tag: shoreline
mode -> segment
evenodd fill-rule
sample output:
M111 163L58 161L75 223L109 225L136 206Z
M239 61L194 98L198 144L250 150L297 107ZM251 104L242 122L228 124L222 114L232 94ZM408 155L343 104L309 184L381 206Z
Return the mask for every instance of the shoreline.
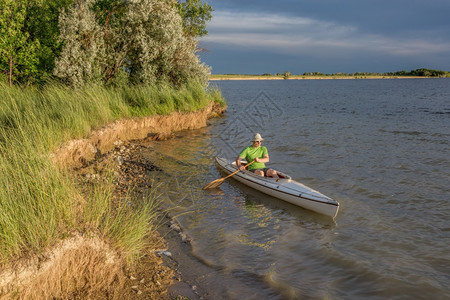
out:
M174 112L168 115L157 115L141 118L121 119L92 131L84 138L71 140L63 144L50 155L51 160L59 167L80 167L84 166L90 161L94 160L97 156L102 154L111 150L116 146L132 140L142 140L149 137L155 140L161 140L169 138L174 132L187 129L196 129L206 126L207 119L221 115L226 109L215 103L211 103L210 105L195 112Z
M20 290L26 294L40 289L43 294L53 294L52 286L49 291L43 282L49 278L49 273L60 280L62 272L70 277L72 273L70 267L75 266L85 267L88 256L81 257L79 252L88 249L87 254L97 250L98 259L93 259L87 277L73 279L81 286L65 291L60 290L56 291L58 295L78 295L82 297L92 295L89 284L96 285L94 293L100 297L107 295L124 299L169 299L168 291L174 280L181 277L178 271L162 263L166 246L165 237L156 233L155 228L165 223L148 224L153 233L145 239L147 246L142 255L133 265L123 264L120 254L99 236L99 242L90 242L91 237L98 237L75 232L46 249L42 257L27 257L2 266L0 270L0 298L12 296L15 292ZM222 115L227 108L212 102L209 106L194 112L174 112L168 115L159 115L140 118L122 119L92 131L84 138L68 141L50 154L51 161L58 167L66 170L73 178L88 186L93 183L107 179L104 174L114 172L116 189L114 193L116 199L133 194L132 200L138 201L148 196L152 189L152 183L146 181L145 173L159 169L150 162L142 162L124 159L135 145L141 145L146 141L156 141L172 138L177 131L206 127L208 119ZM185 295L193 300L196 293L190 295L186 285L174 287L170 294L175 297ZM102 264L114 262L115 272L106 272ZM87 278L94 278L95 282L88 282L82 287ZM106 276L105 284L98 284ZM42 269L44 262L47 267ZM181 239L177 243L184 243ZM72 240L79 241L75 244Z
M212 103L207 107L196 112L186 113L175 113L165 116L153 116L131 121L131 129L128 120L122 120L108 125L97 131L93 131L83 142L93 143L101 155L92 157L91 147L85 147L85 156L76 149L63 147L59 150L63 149L71 154L66 161L78 176L93 178L104 167L120 174L114 194L119 197L124 194L131 193L136 201L148 197L159 183L151 181L149 175L153 172L165 172L160 167L154 164L151 158L144 157L141 153L150 148L152 143L161 142L176 137L176 132L183 130L196 129L207 126L207 120L224 114L226 107L221 107L216 104ZM158 200L157 209L158 220L154 235L147 238L148 246L142 257L131 266L127 266L122 286L119 292L119 297L125 299L204 299L215 292L209 287L205 287L199 279L213 271L192 256L190 240L176 220L165 207L164 198ZM106 140L102 143L98 136L103 136ZM60 166L62 161L55 160ZM75 150L77 155L72 155Z
M172 283L166 285L167 293L161 296L166 296L170 299L188 299L192 300L209 299L221 299L225 291L223 286L224 278L220 271L212 265L196 256L193 252L195 242L177 220L177 213L171 212L172 202L168 194L161 191L156 191L160 195L158 209L159 219L157 232L164 244L163 251L153 251L161 262L163 267L167 267L170 271L162 269L162 273L172 274ZM125 162L134 162L127 167L127 175L131 182L137 183L135 191L140 195L153 186L159 187L159 181L154 178L164 177L165 170L158 162L161 154L153 149L155 143L164 143L165 141L155 141L151 139L134 140L124 145L126 155L124 155ZM151 277L148 271L155 267L146 262L146 257L137 264L141 274L133 275L137 279ZM132 299L150 299L136 294L133 288L138 281L128 281L125 287L129 294L133 295ZM144 176L136 180L138 174L145 174ZM175 139L180 137L176 134L169 139ZM160 280L161 284L160 289L165 284ZM112 161L118 161L113 156ZM156 273L161 272L157 268ZM143 289L143 293L149 293ZM139 290L142 285L138 285Z
M269 76L257 75L253 76L251 75L247 76L235 75L213 75L209 77L209 81L215 81L238 80L345 80L378 79L415 79L446 78L448 77L444 77L408 76L354 76L303 76L302 75L298 76L293 75L288 78L284 78L281 76Z
M147 237L148 247L142 257L124 271L124 282L118 294L120 299L204 299L213 292L210 288L202 285L198 278L213 272L192 255L190 240L184 233L183 229L166 208L165 197L159 199L157 204L158 224L154 235ZM113 170L119 174L117 185L114 194L120 196L129 193L133 195L131 200L144 199L153 192L154 186L158 187L158 182L153 182L150 176L165 171L155 164L153 158L141 154L152 148L151 144L156 141L152 137L148 138L132 140L119 146L95 159L87 166L75 171L77 175L86 178L94 178L103 168L110 169L112 165L107 162L113 162ZM175 137L174 136L164 138L158 143Z
M220 282L214 274L215 270L202 262L191 253L191 239L186 234L176 218L170 212L166 203L168 199L159 191L160 196L157 206L158 224L154 233L147 238L148 246L142 257L135 262L132 266L128 266L124 272L123 286L117 292L119 299L188 299L193 300L206 299L210 296L218 296L217 292L220 288ZM136 139L120 145L93 160L87 166L74 170L75 174L88 182L92 180L101 180L103 171L112 170L119 174L114 193L117 197L130 193L132 200L144 199L154 192L154 187L158 188L158 182L151 179L164 170L154 162L154 157L148 155L148 150L152 148L153 143L175 138L176 134L160 140L156 140L151 137L144 139Z

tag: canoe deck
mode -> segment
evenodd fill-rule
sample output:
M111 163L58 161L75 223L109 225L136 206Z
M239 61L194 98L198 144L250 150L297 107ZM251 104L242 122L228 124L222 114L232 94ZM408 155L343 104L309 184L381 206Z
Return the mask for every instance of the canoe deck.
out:
M249 171L246 170L239 172L232 177L244 184L264 193L291 203L298 206L329 216L333 218L336 216L339 208L339 203L331 198L294 180L288 175L278 171L280 178L272 178L259 176ZM216 163L225 173L230 174L237 170L236 163L222 158L216 157Z

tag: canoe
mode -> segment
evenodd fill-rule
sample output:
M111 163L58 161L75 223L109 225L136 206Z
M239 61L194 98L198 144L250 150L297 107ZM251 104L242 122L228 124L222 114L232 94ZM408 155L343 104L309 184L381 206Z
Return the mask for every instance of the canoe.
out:
M333 218L337 215L339 207L339 203L331 198L294 180L288 175L278 171L279 179L259 176L249 171L245 170L235 174L232 178L244 184L268 195L278 198L295 205L315 212L329 216ZM236 163L223 158L216 157L216 163L223 172L230 174L237 170Z

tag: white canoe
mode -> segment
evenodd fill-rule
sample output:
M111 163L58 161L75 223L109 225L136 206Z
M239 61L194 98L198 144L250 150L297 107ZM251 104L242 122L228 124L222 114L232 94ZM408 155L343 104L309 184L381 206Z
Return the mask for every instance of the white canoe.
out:
M277 171L281 178L277 179L273 178L259 176L249 171L245 170L235 174L235 175L231 177L246 185L271 196L281 199L290 203L315 212L329 216L333 218L337 215L340 203L294 180L288 175L281 172ZM216 162L222 171L229 174L237 170L236 163L225 159L216 157Z

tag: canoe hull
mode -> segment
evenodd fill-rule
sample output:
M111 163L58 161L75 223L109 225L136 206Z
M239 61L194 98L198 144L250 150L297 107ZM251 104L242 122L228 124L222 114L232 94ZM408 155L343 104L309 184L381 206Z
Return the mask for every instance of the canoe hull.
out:
M319 192L291 179L288 175L284 174L285 179L277 179L258 176L251 172L246 171L236 173L232 178L248 186L273 197L280 199L295 205L322 214L329 216L333 218L337 215L339 208L339 203L336 201L324 195ZM220 169L226 173L229 174L237 170L235 163L222 158L216 158L216 162Z

